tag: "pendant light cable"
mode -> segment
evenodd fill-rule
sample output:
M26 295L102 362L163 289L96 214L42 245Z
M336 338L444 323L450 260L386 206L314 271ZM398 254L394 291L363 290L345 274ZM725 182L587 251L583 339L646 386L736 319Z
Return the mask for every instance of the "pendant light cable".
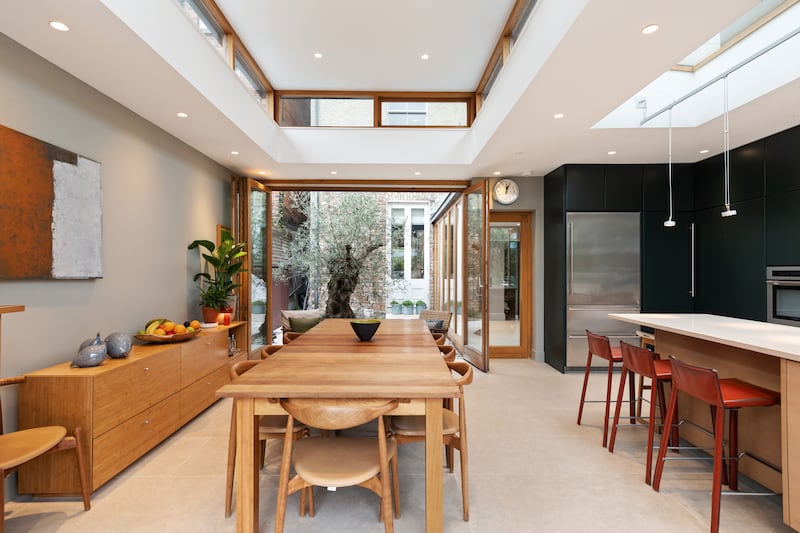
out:
M669 123L668 134L668 173L669 195L669 219L663 222L664 227L674 227L676 223L673 219L673 194L672 171L672 108L670 108L668 112Z
M723 125L723 156L724 200L725 209L721 214L722 217L729 217L737 214L736 210L731 209L730 192L730 153L729 130L729 114L728 91L728 76L723 77L724 87L724 102Z

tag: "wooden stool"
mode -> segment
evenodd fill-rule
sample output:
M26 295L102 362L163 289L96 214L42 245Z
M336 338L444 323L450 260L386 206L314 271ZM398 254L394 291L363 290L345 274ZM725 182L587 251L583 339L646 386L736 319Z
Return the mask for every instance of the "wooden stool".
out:
M738 409L745 407L771 406L780 404L780 393L733 378L719 379L716 370L689 365L671 357L673 375L671 396L664 423L665 427L677 423L677 392L682 392L710 405L712 410L714 426L714 442L711 523L711 532L716 533L719 529L721 486L723 482L723 464L725 460L723 444L724 416L726 412L730 412L729 427L729 453L730 467L728 475L730 488L736 491L738 484L738 461L740 457L738 447ZM658 492L666 458L667 444L669 432L664 431L662 435L653 482L653 489Z

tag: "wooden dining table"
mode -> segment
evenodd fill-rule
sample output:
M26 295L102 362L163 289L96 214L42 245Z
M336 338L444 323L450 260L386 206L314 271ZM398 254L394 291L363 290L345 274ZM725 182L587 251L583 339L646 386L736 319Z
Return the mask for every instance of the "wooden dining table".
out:
M328 319L323 321L249 371L218 390L218 396L234 398L237 408L236 462L241 468L237 481L236 515L238 532L259 532L259 463L258 416L272 414L285 414L277 400L284 398L389 398L401 400L393 415L424 415L426 419L425 464L425 497L426 531L439 533L443 528L442 399L458 396L458 389L424 321L416 319L384 319L371 341L360 341L352 330L349 319Z

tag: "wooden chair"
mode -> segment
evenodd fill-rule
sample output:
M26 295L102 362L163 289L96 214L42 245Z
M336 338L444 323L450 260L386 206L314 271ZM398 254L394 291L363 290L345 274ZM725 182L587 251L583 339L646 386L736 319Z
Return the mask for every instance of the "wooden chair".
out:
M290 331L287 331L283 333L283 342L284 344L288 344L300 337L302 336L302 333Z
M426 321L433 321L437 322L441 320L442 322L440 327L429 327L432 333L442 333L446 338L452 316L452 312L448 311L424 310L419 312L419 318Z
M445 345L438 346L444 360L449 363L454 361L456 356L456 351L454 346L450 345L445 346Z
M83 504L86 511L90 510L90 489L84 462L82 429L78 426L73 430L72 435L67 435L67 430L62 426L48 426L25 429L5 434L3 430L2 419L2 409L0 405L0 471L2 475L0 479L0 533L4 531L5 478L17 470L19 466L43 455L70 449L75 449L76 460ZM23 376L0 379L0 387L8 385L24 383L27 379Z
M438 346L442 346L445 344L446 338L445 334L441 333L432 333L434 340Z
M265 462L267 440L283 439L286 431L286 415L269 415L260 417L259 424L259 437L261 449L260 460L260 465L262 469ZM230 516L232 512L232 501L235 467L236 445L236 406L234 402L231 417L228 454L226 484L225 517ZM249 360L236 363L231 368L231 379L244 374L260 362L255 360ZM308 436L309 432L308 428L300 423L294 427L292 437L298 439ZM262 349L262 359L267 359L264 355L266 349L276 345L271 345Z
M266 359L273 354L280 350L284 345L277 344L273 344L262 347L261 352L261 358L262 360Z
M472 366L468 363L460 361L458 362L447 362L447 366L458 375L456 382L459 388L458 403L458 413L451 408L443 409L443 443L445 447L447 464L451 472L454 472L453 459L453 449L458 449L460 457L463 516L464 521L469 521L468 459L466 413L463 388L472 382L473 376ZM425 442L425 416L392 416L391 427L398 445L413 442Z
M389 483L389 467L391 462L396 487L397 479L396 445L393 439L388 439L383 416L397 408L398 400L374 399L308 399L290 398L279 401L288 414L280 474L275 524L275 533L283 532L288 494L308 489L309 515L314 516L313 497L310 492L313 486L338 487L359 485L373 491L381 497L381 514L386 532L394 532L391 505L391 491ZM296 420L308 425L330 431L351 428L378 418L377 439L366 437L313 437L294 442L290 437ZM295 475L289 479L290 466L294 467ZM305 512L301 496L301 516ZM396 507L399 516L399 507L395 490Z

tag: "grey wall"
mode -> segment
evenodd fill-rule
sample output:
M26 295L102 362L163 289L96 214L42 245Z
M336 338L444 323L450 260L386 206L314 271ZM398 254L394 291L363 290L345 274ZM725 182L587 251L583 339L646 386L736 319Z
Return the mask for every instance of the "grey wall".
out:
M229 171L6 37L0 33L0 124L102 163L102 241L103 279L88 281L0 281L0 304L26 305L26 312L3 315L0 376L13 376L73 359L80 341L99 332L104 335L116 331L135 333L149 317L166 316L181 320L199 317L198 293L191 276L201 267L197 251L187 251L187 244L196 238L216 239L216 225L229 223ZM3 408L9 430L16 428L16 390L3 391Z

